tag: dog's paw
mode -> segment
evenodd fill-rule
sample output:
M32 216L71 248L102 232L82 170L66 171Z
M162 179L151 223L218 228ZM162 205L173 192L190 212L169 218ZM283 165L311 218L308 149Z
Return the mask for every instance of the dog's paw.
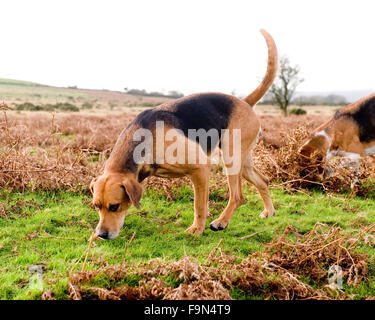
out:
M217 219L210 223L210 229L214 231L224 230L227 226L228 226L229 222L223 221L219 219Z
M274 209L272 212L267 211L269 210L265 210L260 214L260 218L263 219L273 216L275 213Z
M190 233L193 234L199 235L203 233L204 231L204 227L205 226L201 227L198 226L194 224L192 225L187 229L185 231Z

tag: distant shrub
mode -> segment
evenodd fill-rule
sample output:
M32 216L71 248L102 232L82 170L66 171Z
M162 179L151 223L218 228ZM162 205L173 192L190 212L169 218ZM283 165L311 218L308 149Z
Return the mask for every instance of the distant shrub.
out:
M111 101L108 103L110 107L110 110L114 110L114 109L117 105L115 102Z
M291 110L290 109L289 114L301 115L304 115L308 113L303 109L301 108L295 108Z
M26 103L18 104L15 108L15 110L20 111L56 111L54 110L67 111L78 112L79 108L72 104L68 103L57 103L53 105L51 104L41 106L39 105L33 105L35 104L28 102L24 102Z
M83 109L91 109L93 108L93 104L89 102L87 102L87 101L83 103L81 107Z
M155 107L159 104L156 103L148 102L145 102L141 103L135 106L144 107Z
M72 104L68 103L57 103L54 105L52 105L53 108L62 111L67 111L78 112L79 110L80 109L76 106Z
M295 97L297 98L292 99L291 104L299 106L317 105L340 106L348 104L348 102L344 96L331 94L329 95L314 95L306 96L306 95ZM276 101L271 93L267 93L258 104L269 105L277 105L277 101Z
M148 92L143 89L130 89L126 88L124 89L127 94L130 94L140 96L160 97L163 98L171 98L175 99L180 98L184 96L181 92L175 90L171 90L167 93L157 92L158 91Z
M309 105L325 105L334 106L338 105L340 106L348 104L348 103L345 97L338 95L331 94L326 96L322 95L302 96L296 97L293 101L293 103L300 106Z
M43 110L43 107L38 105L33 105L35 104L28 102L24 102L26 103L19 104L14 108L18 111L24 111L22 110L29 111L38 111Z

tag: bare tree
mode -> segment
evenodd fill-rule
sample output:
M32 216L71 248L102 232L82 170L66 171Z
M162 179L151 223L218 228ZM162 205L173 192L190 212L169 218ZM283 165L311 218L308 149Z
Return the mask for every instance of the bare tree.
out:
M298 65L292 66L287 56L280 57L279 66L279 71L278 75L273 84L269 92L270 95L280 108L286 117L288 113L287 109L295 93L297 86L305 80L299 77L300 68Z

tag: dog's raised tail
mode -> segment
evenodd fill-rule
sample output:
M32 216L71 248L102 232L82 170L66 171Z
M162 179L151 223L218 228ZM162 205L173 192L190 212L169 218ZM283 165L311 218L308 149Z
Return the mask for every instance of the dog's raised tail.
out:
M244 99L250 106L254 106L265 94L272 84L277 74L278 66L278 57L277 48L275 43L272 37L268 32L263 29L260 30L266 41L268 48L268 60L267 71L265 76L263 80L257 88L250 94Z

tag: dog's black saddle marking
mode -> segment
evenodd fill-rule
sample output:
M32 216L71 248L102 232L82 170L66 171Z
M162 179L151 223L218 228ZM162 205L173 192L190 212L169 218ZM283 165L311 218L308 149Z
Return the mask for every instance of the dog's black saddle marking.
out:
M359 135L360 141L366 143L375 140L375 97L372 97L361 104L356 112L352 113L346 112L342 112L341 113L339 109L335 114L334 118L337 119L344 117L351 119L358 125L359 131Z
M217 145L221 137L221 130L228 127L229 121L234 108L234 103L231 97L227 95L219 93L204 93L189 96L178 99L159 108L151 109L144 111L138 115L133 123L143 128L154 129L157 121L164 121L164 124L181 130L185 136L189 138L189 129L194 129L196 130L203 129L207 132L211 129L217 129L219 140L215 141L207 140L207 153L210 153ZM197 137L194 141L201 143Z

